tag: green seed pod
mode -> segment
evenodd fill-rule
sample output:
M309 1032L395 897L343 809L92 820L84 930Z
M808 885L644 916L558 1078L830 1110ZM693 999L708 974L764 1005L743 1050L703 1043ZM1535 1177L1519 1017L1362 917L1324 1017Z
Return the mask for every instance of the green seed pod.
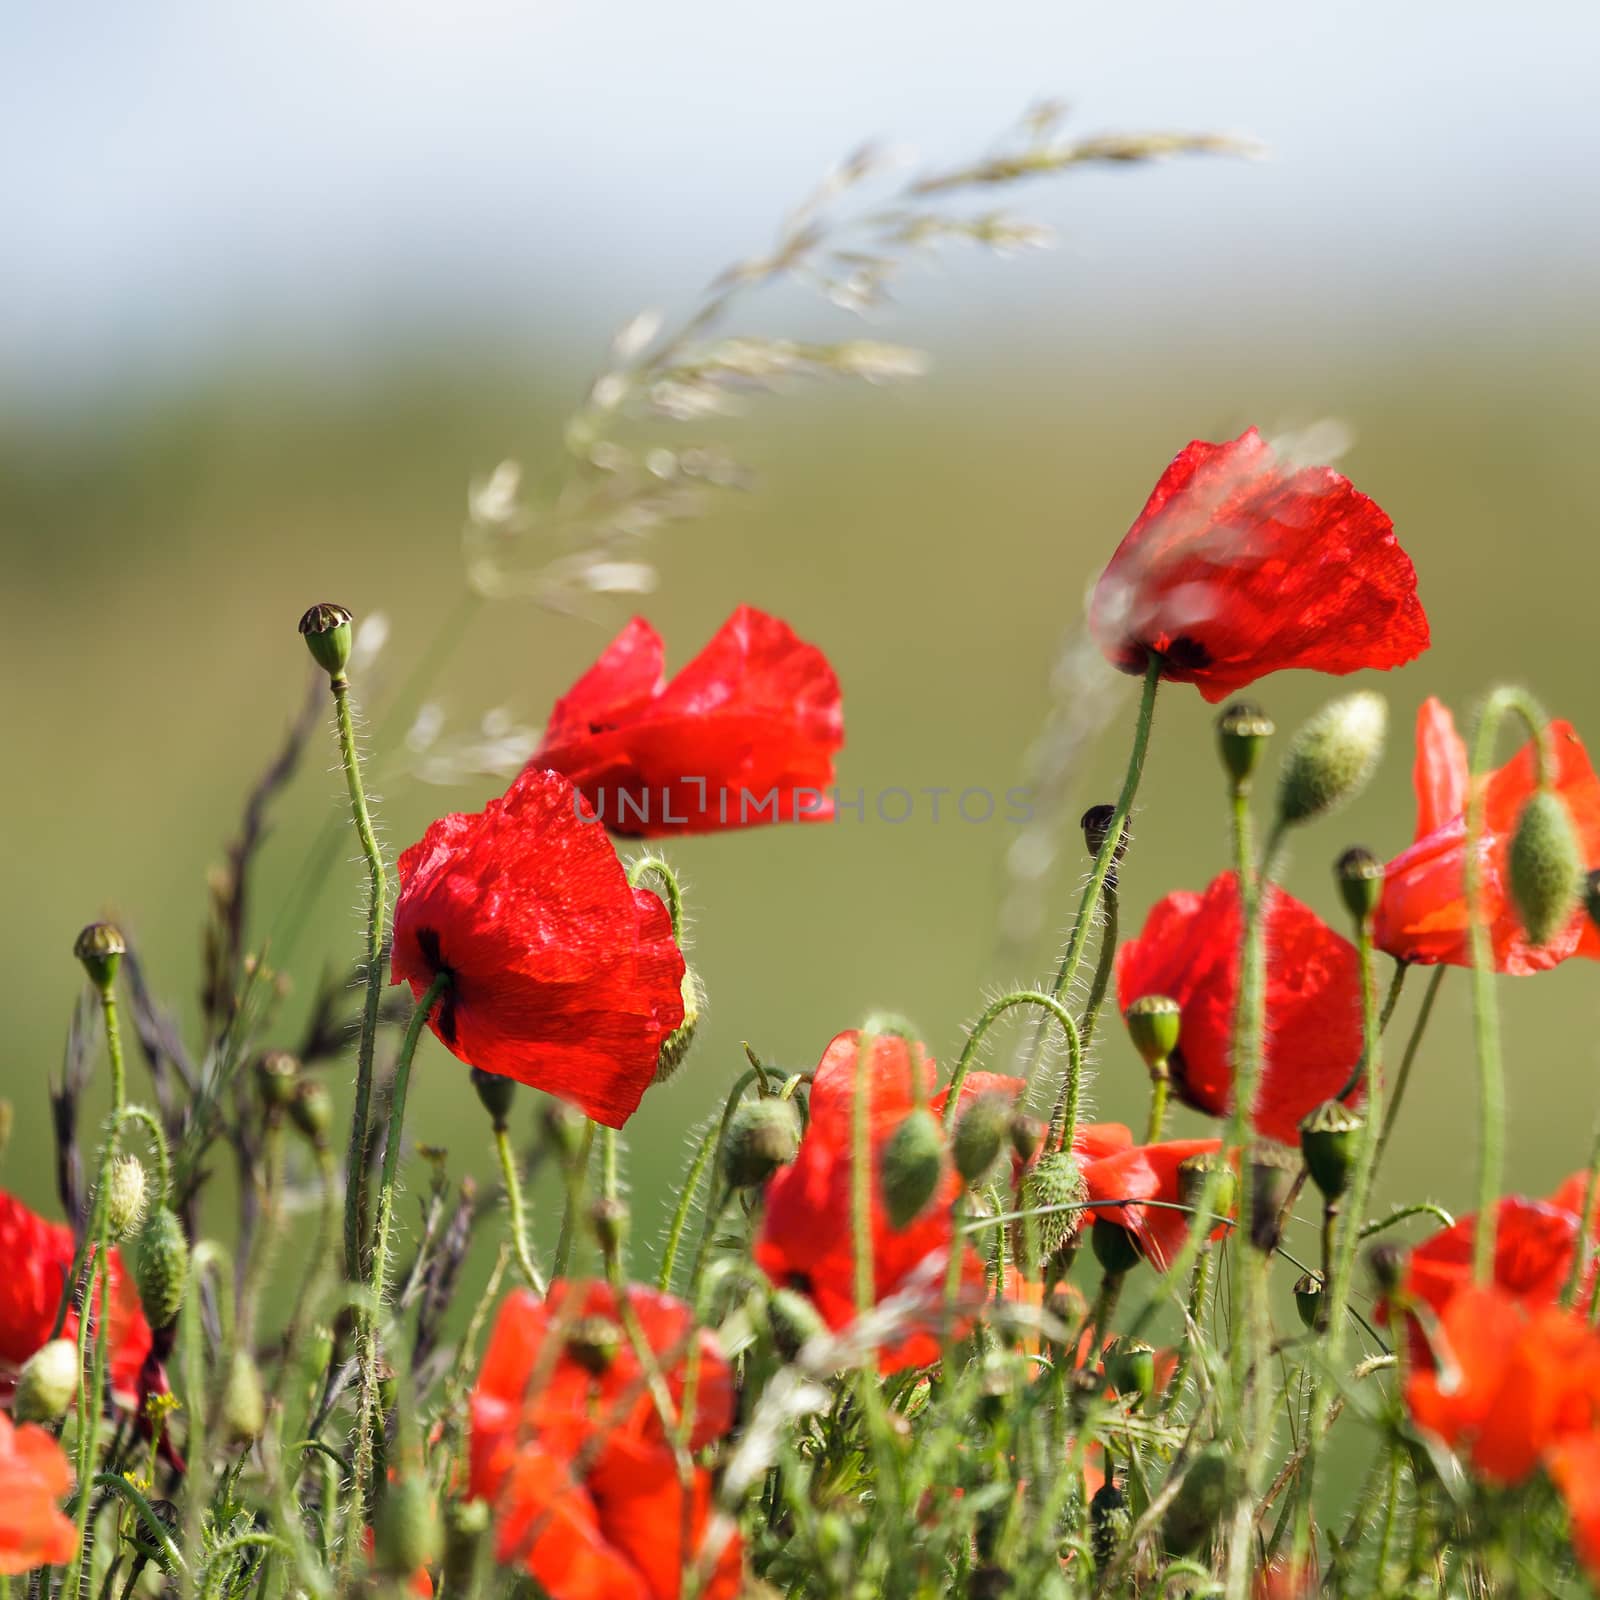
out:
M906 1227L921 1214L935 1196L944 1167L944 1137L938 1119L924 1107L912 1110L894 1131L883 1150L880 1183L887 1218L893 1230Z
M1167 1550L1176 1557L1199 1552L1221 1528L1223 1520L1233 1506L1241 1485L1239 1468L1224 1446L1210 1443L1201 1449L1192 1460L1175 1497L1171 1502L1162 1520L1162 1537Z
M475 1067L470 1069L469 1078L480 1102L489 1114L496 1131L503 1130L507 1125L517 1086L516 1080L500 1074L490 1073Z
M1335 1202L1345 1193L1353 1174L1360 1134L1366 1122L1361 1114L1337 1100L1328 1100L1312 1110L1300 1123L1301 1150L1311 1176L1326 1199Z
M617 1322L601 1313L582 1317L573 1323L565 1338L566 1352L583 1370L596 1377L603 1375L610 1367L622 1345L623 1331Z
M1387 713L1386 701L1372 692L1361 692L1332 701L1301 727L1291 743L1279 778L1278 813L1284 824L1299 825L1330 812L1357 795L1371 779L1381 757L1386 733Z
M189 1246L181 1222L173 1211L164 1205L158 1205L146 1220L135 1244L135 1278L143 1310L152 1329L164 1329L175 1320L183 1303L189 1267Z
M351 652L353 615L348 608L334 603L320 603L309 608L300 619L298 627L313 658L336 684L343 680Z
M1177 1202L1192 1212L1197 1211L1204 1203L1208 1182L1215 1182L1209 1207L1216 1218L1231 1217L1236 1204L1238 1184L1236 1171L1220 1152L1201 1152L1184 1159L1177 1168Z
M1091 1232L1091 1244L1095 1255L1107 1276L1121 1276L1134 1268L1142 1258L1137 1242L1127 1229L1106 1217L1096 1215Z
M1569 813L1562 799L1551 790L1540 790L1523 807L1509 850L1509 874L1512 896L1523 928L1533 946L1545 946L1568 925L1576 905L1583 866Z
M721 1163L724 1180L734 1189L748 1189L764 1184L778 1168L794 1161L800 1144L800 1119L793 1100L771 1097L742 1101L730 1119L722 1148Z
M1300 1160L1284 1146L1263 1142L1252 1148L1250 1155L1252 1177L1251 1240L1257 1249L1270 1252L1276 1249L1279 1242L1279 1221L1300 1168Z
M1335 874L1342 899L1351 916L1359 926L1365 926L1375 914L1381 898L1385 867L1370 851L1360 847L1351 847L1339 857L1335 866Z
M695 972L687 966L680 986L684 1011L683 1021L662 1043L653 1082L658 1084L666 1082L675 1075L691 1047L700 1018L703 996L699 980Z
M952 1155L958 1173L969 1186L978 1186L993 1168L1006 1141L1011 1118L1012 1096L997 1092L987 1092L976 1097L963 1109L956 1122L952 1143Z
M1307 1329L1314 1329L1318 1325L1321 1315L1321 1304L1325 1290L1325 1283L1321 1273L1316 1271L1307 1271L1298 1278L1293 1287L1297 1310L1300 1320Z
M1167 996L1151 994L1135 1000L1124 1013L1124 1020L1133 1044L1147 1067L1154 1073L1163 1072L1172 1054L1178 1045L1181 1026L1181 1009L1177 1001Z
M71 1339L58 1338L45 1343L23 1364L17 1379L13 1405L14 1420L19 1423L49 1424L60 1420L76 1402L81 1374L77 1347Z
M1237 702L1225 708L1218 718L1217 725L1219 753L1236 792L1243 793L1247 790L1268 742L1276 730L1272 721L1258 706L1245 702Z
M1104 1570L1115 1557L1131 1530L1133 1517L1126 1495L1115 1477L1106 1481L1090 1500L1091 1545L1097 1569Z
M148 1193L147 1177L143 1165L135 1155L121 1156L113 1163L108 1181L107 1198L107 1224L113 1240L122 1240L138 1226L144 1214Z
M1373 1245L1367 1256L1367 1262L1379 1299L1390 1300L1400 1291L1404 1282L1408 1257L1404 1248L1391 1243Z
M297 1129L318 1149L324 1148L333 1117L333 1107L331 1095L324 1084L313 1078L304 1078L297 1084L294 1097L289 1105L290 1116Z
M1059 1151L1044 1154L1025 1175L1021 1191L1021 1210L1040 1213L1032 1218L1041 1261L1048 1261L1057 1256L1079 1231L1084 1215L1082 1208L1089 1195L1081 1164L1071 1152Z
M806 1296L792 1289L784 1288L775 1291L768 1301L767 1312L775 1349L785 1361L793 1361L809 1340L826 1332L826 1326L813 1304Z
M78 935L74 945L74 954L83 966L93 984L103 992L109 991L115 980L122 956L126 951L126 943L119 930L111 923L97 922L86 926Z
M382 1576L404 1580L439 1557L440 1529L436 1503L424 1474L407 1470L388 1483L374 1518L374 1568Z
M263 1103L270 1109L279 1110L287 1108L293 1099L300 1070L300 1063L290 1052L278 1050L268 1052L261 1057L256 1066L256 1081Z
M1155 1389L1155 1353L1153 1347L1142 1341L1119 1338L1105 1356L1104 1367L1106 1380L1120 1397L1141 1402L1150 1398Z
M233 1443L244 1444L259 1438L265 1428L265 1398L259 1371L252 1357L244 1349L235 1349L231 1358L222 1394L220 1413L225 1434Z

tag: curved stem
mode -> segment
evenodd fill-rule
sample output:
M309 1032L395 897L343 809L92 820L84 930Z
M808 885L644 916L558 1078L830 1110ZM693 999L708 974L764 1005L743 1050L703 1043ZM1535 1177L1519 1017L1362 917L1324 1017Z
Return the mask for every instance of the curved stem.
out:
M525 1203L519 1171L506 1127L497 1124L493 1131L494 1141L506 1191L512 1240L516 1258L525 1280L534 1291L542 1296L546 1293L546 1284L532 1257L528 1241Z
M657 1280L658 1289L663 1293L670 1293L676 1261L684 1233L707 1166L719 1140L721 1125L713 1123L707 1126L699 1141L680 1189L679 1196L668 1230Z
M358 1044L356 1089L346 1176L345 1251L347 1277L357 1283L363 1277L362 1227L366 1141L371 1108L373 1058L383 982L382 951L387 909L387 877L383 856L374 831L365 796L349 698L349 681L341 676L331 680L341 756L353 818L369 875L364 1003Z
M650 853L640 857L630 864L627 874L629 886L637 889L646 876L653 876L665 892L661 895L670 915L674 941L681 945L684 919L682 890L677 875L667 860L659 854Z

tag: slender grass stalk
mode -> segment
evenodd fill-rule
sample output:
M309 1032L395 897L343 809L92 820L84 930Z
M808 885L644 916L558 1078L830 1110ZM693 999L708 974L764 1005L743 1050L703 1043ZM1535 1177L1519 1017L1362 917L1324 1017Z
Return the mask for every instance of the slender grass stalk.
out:
M1376 1162L1380 1164L1395 1126L1422 1040L1430 1020L1440 987L1448 969L1442 965L1435 968L1424 994L1422 1003L1403 1052L1380 1135Z
M515 1256L524 1279L533 1290L542 1296L546 1291L546 1283L533 1259L528 1240L526 1210L521 1178L507 1127L497 1123L492 1133L506 1191L511 1236Z

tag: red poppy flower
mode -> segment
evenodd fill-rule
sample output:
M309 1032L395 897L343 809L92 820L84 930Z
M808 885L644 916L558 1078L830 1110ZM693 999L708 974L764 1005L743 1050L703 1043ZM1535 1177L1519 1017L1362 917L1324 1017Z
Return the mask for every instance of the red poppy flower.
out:
M1206 700L1217 702L1273 671L1299 667L1334 674L1404 665L1428 647L1429 633L1410 559L1396 542L1389 516L1333 469L1285 464L1253 428L1229 443L1192 442L1173 460L1097 583L1089 608L1090 631L1113 666L1142 675L1152 654L1162 657L1165 680L1195 683Z
M516 1290L502 1305L472 1399L469 1494L495 1507L497 1560L524 1567L555 1600L677 1600L683 1571L697 1556L710 1511L710 1475L696 1468L690 1488L689 1542L684 1546L683 1490L670 1446L624 1327L617 1295L608 1285L555 1283L546 1301ZM626 1297L640 1332L658 1360L675 1405L683 1405L692 1351L698 1346L695 1421L689 1446L698 1448L727 1431L734 1415L731 1372L712 1335L696 1328L689 1308L668 1296L634 1286ZM702 1595L731 1600L741 1581L741 1551L736 1538L723 1550Z
M72 1489L72 1473L62 1449L46 1430L36 1425L13 1426L9 1416L0 1411L0 1575L17 1575L36 1567L70 1560L78 1547L75 1525L62 1513L59 1503Z
M1150 1263L1163 1271L1183 1247L1192 1221L1190 1214L1179 1208L1179 1165L1191 1156L1217 1153L1222 1141L1214 1140L1183 1140L1134 1146L1086 1163L1083 1169L1094 1217L1123 1226ZM1224 1223L1213 1229L1213 1239L1227 1231Z
M1416 842L1387 866L1373 933L1376 945L1397 959L1428 964L1472 965L1470 923L1465 886L1468 755L1448 709L1432 697L1419 708L1414 782L1418 804ZM1509 762L1487 777L1484 798L1484 828L1479 857L1482 896L1496 971L1519 974L1542 971L1576 955L1600 960L1600 935L1580 908L1546 947L1531 947L1524 934L1509 890L1508 853L1519 815L1535 791L1536 755L1531 742ZM1555 787L1569 811L1586 868L1600 865L1600 782L1571 724L1557 721L1548 726L1555 762Z
M1265 1058L1251 1122L1261 1135L1296 1145L1299 1122L1313 1107L1341 1092L1360 1056L1363 1043L1358 955L1355 948L1285 891L1272 889L1266 912L1267 988ZM1118 950L1115 967L1119 1007L1124 1011L1144 995L1170 995L1182 1008L1179 1044L1169 1063L1174 1092L1190 1107L1221 1117L1232 1105L1232 1036L1237 999L1242 921L1235 875L1227 873L1214 880L1204 894L1176 892L1152 907L1141 935Z
M1546 1465L1568 1508L1574 1548L1592 1583L1600 1583L1600 1432L1563 1439L1548 1453Z
M636 617L557 704L529 766L556 770L571 778L612 832L639 837L722 830L767 822L824 819L832 816L833 755L843 743L841 695L835 674L820 650L798 639L786 623L741 605L694 660L666 683L662 640L646 622Z
M673 938L669 914L658 895L630 887L613 847L567 779L531 768L479 814L450 814L435 822L398 860L400 891L394 917L392 983L408 981L419 1000L440 971L453 980L429 1020L435 1035L463 1062L569 1099L596 1121L619 1128L636 1108L655 1074L662 1042L683 1020L684 959Z
M75 1258L75 1242L68 1226L43 1219L16 1198L0 1190L0 1261L6 1264L0 1279L0 1369L9 1369L10 1377L52 1337L57 1312ZM153 1337L140 1305L137 1291L115 1247L110 1251L109 1342L108 1368L113 1395L123 1406L136 1407L146 1387L141 1376ZM79 1326L76 1313L69 1311L60 1336L75 1340ZM92 1318L98 1314L98 1286Z

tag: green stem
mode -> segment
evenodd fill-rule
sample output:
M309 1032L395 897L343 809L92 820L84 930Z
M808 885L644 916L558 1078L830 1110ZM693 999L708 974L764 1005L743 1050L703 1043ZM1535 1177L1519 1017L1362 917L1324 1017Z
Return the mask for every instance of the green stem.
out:
M1592 1230L1594 1225L1597 1196L1600 1196L1600 1125L1597 1125L1593 1138L1586 1182L1579 1217L1579 1225L1572 1264L1561 1297L1563 1307L1569 1308L1575 1303L1580 1285L1593 1257Z
M1082 1052L1087 1055L1092 1045L1100 1011L1112 979L1119 936L1119 884L1116 874L1108 874L1104 889L1100 920L1101 930L1096 966L1088 996L1084 1007L1080 1041Z
M586 1121L580 1149L569 1169L566 1200L551 1273L551 1282L562 1279L566 1273L577 1228L577 1209L587 1178L596 1125L591 1121Z
M506 1126L497 1124L494 1129L494 1141L506 1191L512 1241L518 1264L528 1285L542 1297L546 1291L545 1281L533 1260L528 1242L525 1204L520 1176Z
M1144 1141L1147 1146L1159 1141L1163 1129L1170 1088L1170 1076L1164 1061L1158 1071L1153 1069L1151 1073L1151 1097Z
M1184 1390L1193 1367L1197 1350L1203 1345L1210 1304L1216 1250L1208 1247L1201 1250L1194 1266L1187 1305L1187 1322L1179 1347L1178 1360L1163 1404L1163 1413L1181 1403Z
M676 1261L686 1227L706 1169L719 1140L722 1125L712 1122L704 1131L697 1146L686 1175L680 1187L679 1196L669 1227L657 1280L658 1288L662 1293L670 1293Z
M363 1277L362 1222L364 1207L365 1153L371 1103L374 1050L383 985L382 952L387 910L387 873L366 802L349 698L349 680L341 676L331 680L340 749L352 815L369 874L364 1005L358 1044L356 1089L346 1176L345 1252L347 1277L357 1283Z
M409 1020L395 1065L387 1134L377 1204L377 1216L371 1264L369 1303L361 1322L360 1402L354 1452L356 1485L361 1504L370 1510L376 1502L373 1432L379 1421L378 1329L387 1287L387 1255L411 1066L423 1028L452 980L447 972L437 974Z
M1447 968L1441 965L1436 967L1424 992L1423 1000L1402 1056L1379 1141L1377 1159L1381 1163L1382 1157L1393 1131L1424 1033L1431 1017L1435 1002Z
M1053 1123L1066 1133L1069 1126L1075 1132L1082 1075L1082 1050L1078 1028L1067 1009L1058 998L1031 989L1011 992L996 999L985 1009L968 1036L951 1077L944 1115L946 1129L953 1128L957 1117L962 1089L983 1037L1004 1013L1018 1006L1035 1005L1055 1019L1065 1038L1069 1058L1068 1075L1062 1087Z

